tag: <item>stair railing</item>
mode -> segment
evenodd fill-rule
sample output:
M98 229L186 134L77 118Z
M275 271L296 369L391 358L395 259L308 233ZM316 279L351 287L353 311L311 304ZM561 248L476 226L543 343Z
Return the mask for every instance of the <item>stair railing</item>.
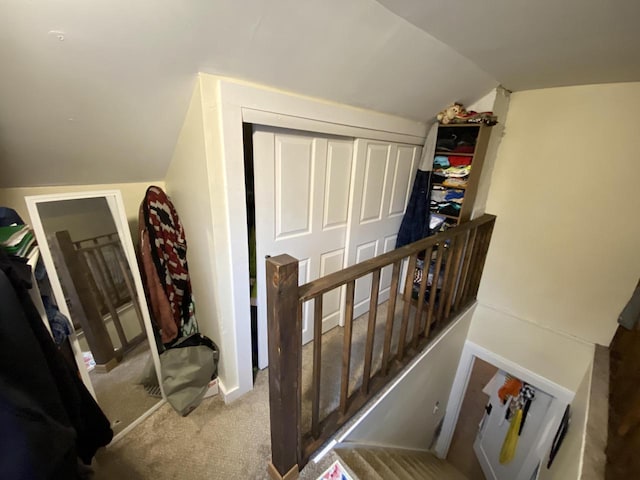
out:
M436 333L475 301L496 217L487 213L479 218L299 286L298 281L298 260L286 254L268 258L266 262L270 413L272 457L268 470L273 479L295 479L312 454L377 393L431 341ZM346 285L346 299L344 321L339 402L336 408L321 418L320 403L322 360L322 295ZM372 280L361 386L350 391L355 286L356 280L371 274ZM304 432L302 425L302 305L313 300L313 359L311 397L311 428ZM372 373L373 355L381 273L384 267L391 267L392 273L380 367ZM396 349L391 348L396 315L400 323ZM422 257L423 270L419 284L415 284L416 267ZM398 299L403 303L401 316L396 313Z

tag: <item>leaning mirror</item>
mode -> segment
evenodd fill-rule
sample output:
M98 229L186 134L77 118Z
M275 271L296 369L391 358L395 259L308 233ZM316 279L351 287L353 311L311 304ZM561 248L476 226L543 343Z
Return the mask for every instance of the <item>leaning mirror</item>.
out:
M152 371L159 372L159 359L123 203L119 191L25 197L34 229L58 309L71 321L73 329L70 339L72 352L83 380L111 422L116 439L153 411L163 399L160 389L147 388L141 383Z

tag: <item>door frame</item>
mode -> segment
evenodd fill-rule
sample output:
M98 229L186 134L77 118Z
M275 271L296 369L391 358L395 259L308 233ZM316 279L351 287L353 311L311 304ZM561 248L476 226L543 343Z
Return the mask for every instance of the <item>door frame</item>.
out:
M209 160L211 190L219 193L212 195L212 213L217 218L214 236L217 285L219 289L217 310L224 323L220 328L228 333L223 340L229 340L220 348L234 350L228 355L235 358L235 365L225 365L229 372L221 382L221 389L228 403L254 388L251 355L251 337L250 304L246 210L234 208L245 203L243 123L247 123L349 137L377 139L417 145L423 145L427 130L427 123L290 93L259 85L206 74L198 74L202 93L205 122L205 141L213 150Z
M532 451L532 455L537 455L541 462L545 458L554 435L560 424L567 404L571 404L575 396L574 392L499 355L467 339L463 349L449 397L441 431L435 447L436 454L443 459L447 456L455 430L462 405L465 396L476 357L493 365L499 369L510 373L527 383L534 385L554 398L549 408L549 417L551 421L544 427L536 449Z

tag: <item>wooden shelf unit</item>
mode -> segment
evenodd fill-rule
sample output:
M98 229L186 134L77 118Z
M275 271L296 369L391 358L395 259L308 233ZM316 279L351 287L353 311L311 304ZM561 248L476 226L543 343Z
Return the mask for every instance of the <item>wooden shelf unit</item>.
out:
M464 197L459 216L455 217L441 214L432 210L432 213L440 215L444 217L456 220L456 225L470 220L477 195L477 191L487 149L491 131L491 127L483 124L461 124L445 125L441 124L438 128L438 139L447 134L448 130L453 128L476 129L475 142L475 147L473 153L444 152L436 149L435 155L448 157L457 156L471 157L471 169L466 186L447 187L441 184L432 184L432 192L433 186L437 185L449 190L464 190Z

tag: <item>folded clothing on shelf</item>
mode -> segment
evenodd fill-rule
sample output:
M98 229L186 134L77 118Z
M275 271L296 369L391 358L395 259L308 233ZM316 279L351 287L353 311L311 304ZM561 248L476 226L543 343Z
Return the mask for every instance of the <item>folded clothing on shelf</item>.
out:
M458 178L467 177L470 173L471 169L471 165L467 165L465 166L453 166L446 168L438 169L433 172L446 177L449 178L453 177Z
M453 155L446 157L449 164L449 166L455 167L466 166L471 165L472 157L466 156L458 156Z
M461 204L456 202L447 202L449 201L441 202L436 202L432 201L430 204L430 210L438 213L444 215L456 217L459 216L461 208Z
M433 166L435 169L442 168L447 168L450 166L449 159L447 156L443 156L439 155L434 157Z
M0 246L10 255L26 258L35 246L35 239L31 230L28 225L25 224L21 225L15 225L0 227Z
M442 185L447 187L454 188L466 188L468 182L468 178L445 178L442 183Z

